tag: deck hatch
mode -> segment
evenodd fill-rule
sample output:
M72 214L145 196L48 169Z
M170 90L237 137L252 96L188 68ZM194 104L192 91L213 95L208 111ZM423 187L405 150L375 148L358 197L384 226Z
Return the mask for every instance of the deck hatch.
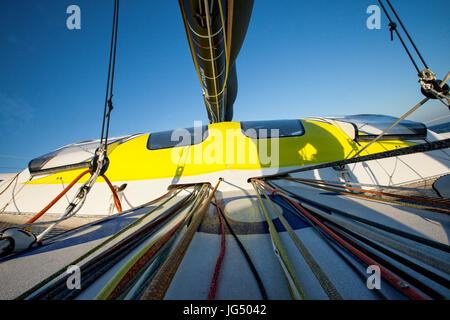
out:
M305 130L300 120L268 120L264 121L241 121L241 129L244 135L250 138L255 139L275 138L294 137L301 136L305 134ZM278 136L274 130L278 130Z
M152 150L169 149L167 148L180 147L194 145L201 143L207 139L209 134L208 127L207 125L199 127L184 128L152 133L151 133L147 141L147 149Z
M357 129L357 133L356 140L371 140L376 137L398 120L398 118L384 115L368 114L360 114L358 115L336 117L328 117L327 119L337 120L354 124ZM403 120L381 139L386 140L398 139L402 140L421 139L425 138L427 134L427 126L418 122L407 120Z

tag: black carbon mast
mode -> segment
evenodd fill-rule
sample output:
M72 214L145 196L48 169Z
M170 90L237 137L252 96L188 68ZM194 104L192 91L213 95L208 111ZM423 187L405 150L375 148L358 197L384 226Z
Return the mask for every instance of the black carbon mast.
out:
M199 78L210 123L231 121L233 117L233 107L237 94L238 83L235 63L246 34L253 7L253 0L178 0L194 64Z

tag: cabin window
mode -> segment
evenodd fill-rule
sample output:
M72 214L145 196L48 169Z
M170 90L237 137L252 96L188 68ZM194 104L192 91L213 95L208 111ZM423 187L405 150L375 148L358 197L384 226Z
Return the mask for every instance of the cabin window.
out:
M301 136L305 134L304 128L300 120L269 120L267 121L245 121L241 122L241 129L244 135L250 138L255 139L275 138L294 137Z
M352 123L357 127L357 140L371 140L376 137L398 120L398 118L384 115L366 114L359 114L361 115L356 115L336 117L329 117L332 119ZM417 122L408 120L404 120L389 131L386 135L382 137L383 140L396 139L404 140L413 139L422 139L426 137L427 133L427 128L424 124Z
M69 170L89 167L89 162L93 157L95 150L100 146L100 140L89 140L65 146L54 151L34 159L29 162L28 166L30 174L33 176L48 174ZM116 145L126 142L137 135L130 135L125 137L115 138L111 138L108 142L109 150L113 150Z
M149 136L147 143L147 148L150 150L156 150L194 145L201 143L208 138L208 126L206 125L204 126L178 129L152 133Z

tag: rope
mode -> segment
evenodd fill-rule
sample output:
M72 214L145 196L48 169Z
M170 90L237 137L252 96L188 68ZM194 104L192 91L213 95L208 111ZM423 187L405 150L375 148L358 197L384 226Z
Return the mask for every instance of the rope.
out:
M302 172L320 169L324 168L337 167L360 162L375 160L404 155L407 155L417 153L426 152L448 148L450 147L450 138L447 139L425 143L399 149L386 151L382 152L359 157L355 158L340 160L332 162L325 163L303 167L298 169L289 170L284 172L271 175L262 176L261 178L273 178L278 177L285 176L289 174ZM255 179L259 179L256 176Z
M264 190L262 190L263 194L278 217L288 233L294 243L308 265L312 271L330 300L342 300L341 296L333 284L313 257L307 248L296 234L292 228L276 207L273 204L271 200L268 196ZM258 180L255 182L260 183Z
M367 229L363 229L354 225L349 224L341 220L338 220L329 214L325 214L319 211L312 207L310 210L312 210L319 215L324 219L339 225L340 227L344 227L357 233L365 236L397 250L417 259L433 267L446 273L449 273L450 267L447 262L435 258L429 255L425 252L420 250L414 250L409 247L404 245L400 242L396 241L389 237L385 237L381 235L374 233ZM282 191L278 190L273 190L273 192L282 193ZM294 196L301 198L301 197L297 195ZM307 199L306 202L310 202ZM320 203L318 206L320 207ZM438 248L442 250L442 248Z
M420 290L429 296L434 299L444 300L446 298L444 296L409 274L402 270L383 258L379 257L381 263L386 266L398 275L412 284ZM362 242L391 257L400 258L403 264L412 269L416 269L418 267L422 270L427 270L406 259L402 258L391 251L386 249L379 245L345 228L333 223L331 223L346 233L357 239ZM345 240L369 256L373 258L376 256L366 248L356 242L334 228L333 230L340 236ZM449 280L442 279L446 282L446 287L449 288ZM428 272L432 275L434 273ZM331 226L327 224L329 227Z
M372 239L406 254L431 266L446 273L450 273L450 264L440 259L434 257L422 250L416 249L411 248L411 247L393 239L392 237L388 237L372 231L370 229L348 223L329 214L325 214L319 210L311 209L312 210L323 219L329 221L334 222L351 230ZM289 200L298 202L299 201L288 196L283 191L275 190L272 192L281 194Z
M48 289L38 295L35 299L73 299L83 290L90 285L106 272L129 254L133 250L163 227L163 223L187 204L188 204L193 195L188 195L178 203L166 212L142 227L136 231L101 253L84 264L80 268L83 279L83 287L79 290L69 290L66 285L66 280L67 276L61 279Z
M288 193L306 203L308 203L318 207L325 211L330 213L332 212L349 219L360 222L373 227L405 238L419 243L425 245L441 250L445 252L450 252L450 246L445 244L402 231L392 228L388 226L347 213L343 211L323 204L303 197L299 195L293 193L278 185L273 182L270 183L276 185L278 189Z
M109 130L110 118L110 114L113 108L112 103L115 68L116 53L117 43L118 19L119 15L119 0L114 0L114 9L112 31L110 50L110 56L109 61L107 81L107 85L104 109L103 117L103 121L101 135L100 144L104 143L105 147L104 153L108 152L107 151L107 146ZM105 128L107 133L105 134ZM106 128L105 127L105 121L106 123Z
M143 204L139 206L133 207L132 208L125 211L120 212L113 216L109 216L102 219L87 223L71 229L66 230L60 233L58 233L43 239L41 241L42 244L46 241L50 240L65 234L84 228L91 226L95 224L99 224L107 221L124 215L133 211L153 204L159 201L174 191L176 189L173 189L169 191L169 192L158 198ZM49 221L41 224L47 224L60 221L61 220L58 220L54 221ZM39 223L36 223L31 225L34 225L32 226L39 225ZM29 226L27 225L22 225L25 226Z
M391 270L403 279L407 281L423 292L427 294L431 297L439 299L445 299L445 297L438 293L434 290L415 278L411 275L400 269L391 263L380 256L370 251L366 248L351 239L340 232L333 228L328 225L329 228L345 241L365 254L373 259L377 259L380 263L386 267Z
M180 228L185 222L192 212L192 208L196 206L197 202L194 202L193 205L184 218L165 234L151 241L138 252L130 259L127 262L106 285L102 290L95 298L96 300L109 299L107 300L115 299L121 292L123 288L127 287L129 283L142 268L148 264L148 263Z
M0 196L7 190L18 177L20 173L21 172L17 173L5 188L0 192Z
M110 181L106 176L104 173L102 176L108 185L112 193L114 201L116 208L119 213L122 212L122 208L120 200L115 189L112 185Z
M420 188L406 187L387 185L383 185L363 183L347 181L343 182L344 181L328 180L315 179L314 181L322 182L331 184L356 186L363 187L370 187L378 190L389 189L393 191L407 191L411 192L422 193L427 191L424 187ZM433 197L425 197L424 195L424 198L429 198L438 199L442 201L450 202L450 198L449 200ZM277 179L281 179L292 178L294 177L282 177L278 178L274 178ZM269 184L268 181L264 181L268 184Z
M211 106L207 100L206 91L203 85L202 78L200 74L199 69L198 63L196 58L196 54L192 43L191 34L190 30L188 26L189 25L185 12L183 1L178 1L180 6L182 16L189 44L189 46L194 63L197 75L203 91L204 95L205 104L209 110L209 112L216 121L216 122L220 121L216 118L214 111L213 113L212 108Z
M392 200L386 199L382 199L377 197L365 195L357 194L340 190L335 189L326 187L320 185L297 181L297 182L314 188L318 188L323 190L340 193L349 196L365 199L381 202L389 203L390 204L401 205L415 208L423 210L431 210L437 212L448 214L450 213L450 210L438 207L433 207L421 205L414 204L406 202L400 202Z
M221 1L219 1L219 9L222 26L224 46L225 46L226 63L225 70L225 80L222 89L218 93L216 78L214 73L214 79L215 93L217 94L211 95L207 94L207 91L203 84L202 77L200 73L192 38L192 31L189 26L189 23L186 16L183 2L179 1L181 11L188 40L191 53L204 96L205 103L212 117L216 122L220 122L221 120L218 97L223 94L226 88L229 71L229 63L231 51L232 22L233 18L232 11L233 13L233 0L228 0L228 17L227 21L228 25L228 40L225 28L225 23L223 10ZM206 19L206 25L208 33L209 46L212 62L214 61L212 51L213 47L212 40L211 30L210 21L211 17L208 8L208 0L204 0ZM217 106L217 116L212 110L211 105L207 99L215 98ZM213 71L215 70L215 66L213 65Z
M375 138L372 140L360 150L351 157L350 159L357 157L360 154L370 146L376 142L380 139L390 131L397 125L422 106L429 100L429 98L425 98L401 117L394 123L389 127L386 129Z
M307 210L303 207L295 200L287 196L283 193L280 193L283 197L287 199L290 204L294 206L297 210L314 222L318 226L331 237L343 246L353 254L368 265L378 265L380 269L381 275L386 280L403 294L411 299L416 300L424 300L425 298L413 288L409 286L401 280L394 275L379 263L368 256L350 244L340 237Z
M420 70L417 65L415 61L407 47L400 34L397 29L397 25L396 24L391 18L385 7L381 1L382 0L378 0L379 3L387 17L390 23L389 23L391 34L391 40L392 42L393 38L392 32L395 31L405 50L418 73L420 73Z
M367 193L383 196L386 196L400 199L413 201L421 203L450 207L449 203L436 198L434 199L427 198L421 197L409 196L403 195L384 192L351 187L349 186L343 186L332 184L317 180L306 179L298 178L293 178L287 177L284 179L291 181L300 181L306 182L339 188Z
M173 198L179 193L181 192L181 189L174 193L175 189L172 189L164 195L148 203L147 205L151 205L156 203L160 201L171 194L170 198L166 200L154 208L149 211L140 218L135 221L131 223L127 226L98 245L76 259L69 264L59 270L19 296L14 300L19 300L23 299L44 286L62 274L66 272L67 268L71 265L76 265L97 251L101 248L121 235L127 231L140 223L145 219L151 214L160 208ZM117 215L112 217L117 217ZM110 219L111 217L106 218Z
M269 232L272 242L274 252L278 259L282 267L284 273L287 280L288 285L292 298L296 300L301 299L306 299L306 295L304 294L303 289L296 275L293 267L288 256L274 225L263 202L257 187L254 182L251 182L253 187L254 188L267 223L269 227Z
M210 21L211 19L209 11L208 0L204 0L205 9L206 17L206 22L208 34L209 47L211 59L214 55L213 52L213 48L211 34L211 30ZM213 73L215 93L217 93L217 79L215 75L215 65L213 61L211 61L211 65ZM222 120L221 114L220 116L219 103L218 98L219 94L217 94L213 97L216 99L217 111L218 121ZM206 98L209 98L208 94ZM223 30L225 32L224 27ZM225 40L225 36L224 34L224 38ZM219 3L220 5L220 0ZM225 46L226 48L226 43Z
M218 280L222 264L225 253L226 247L226 239L224 226L224 222L219 210L219 204L217 200L215 193L214 195L214 199L216 203L216 209L218 217L219 217L221 230L221 246L219 255L217 259L216 264L214 271L213 277L211 283L210 290L208 294L208 300L214 300L216 296L216 295Z
M268 300L268 297L262 281L253 262L252 261L247 251L237 235L236 234L228 221L226 217L226 212L224 207L223 211L223 213L221 208L216 206L218 208L219 212L223 219L229 231L232 235L245 258L247 263L250 268L253 275L256 281L261 294L263 300ZM211 204L215 205L214 203Z
M423 58L415 44L405 27L397 13L391 4L392 3L388 0L386 0L391 9L396 17L402 28L410 41L416 52L423 64L426 69L429 69L428 66Z
M184 256L204 216L210 205L212 197L213 197L222 179L221 177L211 193L202 205L194 215L188 228L178 243L155 276L153 280L141 298L141 300L161 300L163 299Z
M363 269L359 266L363 263L356 257L322 230L309 219L305 216L302 215L290 205L282 198L279 196L281 200L276 202L280 205L285 209L290 212L296 217L302 221L308 224L314 230L315 230L319 237L325 241L336 254L340 256L349 267L356 272L356 273L364 283L366 283L367 277L366 268ZM385 295L379 290L375 290L373 293L378 296L382 299L387 299Z
M91 172L93 171L91 170L86 170L77 176L63 191L59 194L44 208L37 214L27 221L26 224L30 224L36 221L37 220L44 214L60 199L79 181L82 177Z

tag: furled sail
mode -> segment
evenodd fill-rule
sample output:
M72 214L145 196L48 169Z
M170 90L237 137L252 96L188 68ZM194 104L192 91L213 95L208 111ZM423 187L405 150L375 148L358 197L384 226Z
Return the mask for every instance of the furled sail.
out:
M231 121L233 117L233 105L237 95L237 78L235 62L245 37L253 8L253 0L179 0L180 7L190 48L195 67L202 87L204 100L210 122L213 123L227 121Z

